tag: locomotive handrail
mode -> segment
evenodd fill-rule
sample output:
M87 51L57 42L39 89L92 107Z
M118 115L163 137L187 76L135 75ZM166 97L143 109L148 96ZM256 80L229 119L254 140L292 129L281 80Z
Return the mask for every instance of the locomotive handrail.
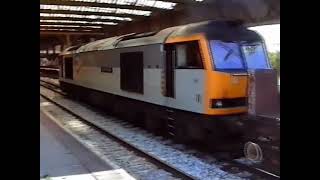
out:
M247 73L234 73L230 75L234 76L247 76L249 74Z

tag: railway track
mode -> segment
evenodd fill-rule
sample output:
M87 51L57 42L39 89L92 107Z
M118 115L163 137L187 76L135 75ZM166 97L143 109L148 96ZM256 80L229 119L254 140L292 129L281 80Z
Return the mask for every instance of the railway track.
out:
M53 78L58 79L59 75L59 68L53 67L47 67L43 66L41 67L40 65L40 76Z
M126 167L127 171L134 174L135 177L139 179L153 179L155 175L157 177L161 177L161 179L194 179L194 178L169 166L158 161L154 158L135 148L127 143L87 121L81 117L71 111L56 103L49 98L44 95L40 95L43 102L50 102L56 106L56 110L48 109L55 114L59 114L61 118L65 121L64 123L72 121L73 127L67 128L73 131L86 131L86 134L81 133L82 137L83 137L92 144L99 145L100 147L94 149L103 149L103 156L107 156L108 159L113 159L112 162L116 161L119 165L117 166ZM150 172L153 175L150 178ZM97 142L96 139L100 139Z
M83 117L84 114L88 113L90 107L83 105L79 108L79 104L65 98L62 98L58 101L45 95L45 91L51 91L60 95L61 97L66 95L59 89L57 85L47 81L41 80L40 85L46 89L41 91L41 96L71 114L84 123L91 127L93 127L102 133L115 139L127 147L136 149L136 151L147 159L151 159L154 163L158 163L161 168L183 179L261 179L278 179L281 177L265 171L261 169L242 164L236 161L230 160L222 160L218 157L212 156L206 153L201 153L196 150L188 148L184 145L176 144L170 140L155 136L147 133L139 128L133 126L126 122L114 118L109 122L105 121L106 117L96 112L93 112L95 119L89 116ZM141 147L141 143L148 144L149 142L140 137L134 136L133 137L136 141L127 138L133 135L125 131L124 135L111 131L117 129L123 129L123 127L131 130L135 134L142 134L150 139L154 139L157 144L153 143L153 149L151 148ZM168 153L165 155L160 153L161 150ZM168 148L161 149L162 144ZM140 145L136 142L140 140ZM117 128L114 127L116 123ZM188 159L185 157L192 157Z

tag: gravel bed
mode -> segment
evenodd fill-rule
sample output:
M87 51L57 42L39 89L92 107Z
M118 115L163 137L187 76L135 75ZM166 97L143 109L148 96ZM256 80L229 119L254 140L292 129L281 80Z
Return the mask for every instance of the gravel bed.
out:
M42 110L48 113L55 118L56 121L66 129L68 129L77 140L84 144L92 151L109 164L113 165L111 166L125 169L128 173L137 179L146 180L174 180L179 178L173 177L171 173L159 168L154 164L148 161L144 158L138 155L125 147L114 140L109 138L103 134L82 122L75 117L63 110L40 97L40 101L46 102L46 105L41 107Z
M198 179L243 179L243 178L220 169L220 166L214 163L209 163L204 160L189 154L187 154L181 150L179 150L170 146L170 143L164 141L160 138L156 138L152 135L143 131L139 130L139 128L132 128L132 126L124 126L125 123L121 123L117 122L115 118L102 115L79 103L66 98L61 98L57 99L52 97L55 102L63 106L78 115L103 129L113 135L122 139L128 143L141 150L149 154L163 162L169 165ZM50 90L40 87L40 92L47 95Z

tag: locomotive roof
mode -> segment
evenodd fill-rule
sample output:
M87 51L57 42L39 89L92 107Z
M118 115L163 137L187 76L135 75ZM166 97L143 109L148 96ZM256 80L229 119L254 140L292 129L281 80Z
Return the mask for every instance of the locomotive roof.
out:
M120 41L123 39L131 35L136 35L134 34L129 34L121 36L117 36L109 38L103 39L89 43L80 47L81 48L77 49L76 53L80 53L84 52L95 51L106 50L120 48L138 46L140 46L152 44L158 44L163 43L166 39L174 30L178 28L179 27L171 27L158 32L151 36L149 36L138 38Z
M246 29L245 27L234 21L207 21L203 22L167 28L158 32L148 36L137 38L127 38L138 34L131 34L103 39L86 44L77 49L75 53L81 53L85 52L106 50L120 48L138 46L154 44L160 44L165 42L168 37L186 36L199 33L203 33L209 37L220 37L220 39L233 40L237 40L234 38L239 38L240 32L242 37L247 36L246 39L254 37L255 39L258 38L256 33L252 31Z
M79 45L77 46L71 46L63 50L59 55L63 55L62 56L71 54L75 52L80 46Z

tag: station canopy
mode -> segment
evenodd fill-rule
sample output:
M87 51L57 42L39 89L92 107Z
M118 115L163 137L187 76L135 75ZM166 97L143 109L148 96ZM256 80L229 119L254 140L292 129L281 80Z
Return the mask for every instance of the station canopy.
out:
M118 25L125 22L140 20L151 16L154 14L174 10L177 6L185 4L193 4L200 3L204 0L40 0L40 31L49 31L74 32L72 31L81 32L102 32L109 27Z
M115 27L124 27L128 24L145 20L151 17L158 17L169 12L174 15L179 14L176 12L189 11L190 16L181 15L179 16L185 19L191 19L191 17L203 16L212 19L221 17L226 18L243 17L242 19L254 20L261 21L267 17L267 19L279 19L280 15L279 10L280 5L279 0L204 0L40 0L40 32L60 32L62 33L73 32L104 33L111 29L115 29ZM207 8L206 11L200 8Z

